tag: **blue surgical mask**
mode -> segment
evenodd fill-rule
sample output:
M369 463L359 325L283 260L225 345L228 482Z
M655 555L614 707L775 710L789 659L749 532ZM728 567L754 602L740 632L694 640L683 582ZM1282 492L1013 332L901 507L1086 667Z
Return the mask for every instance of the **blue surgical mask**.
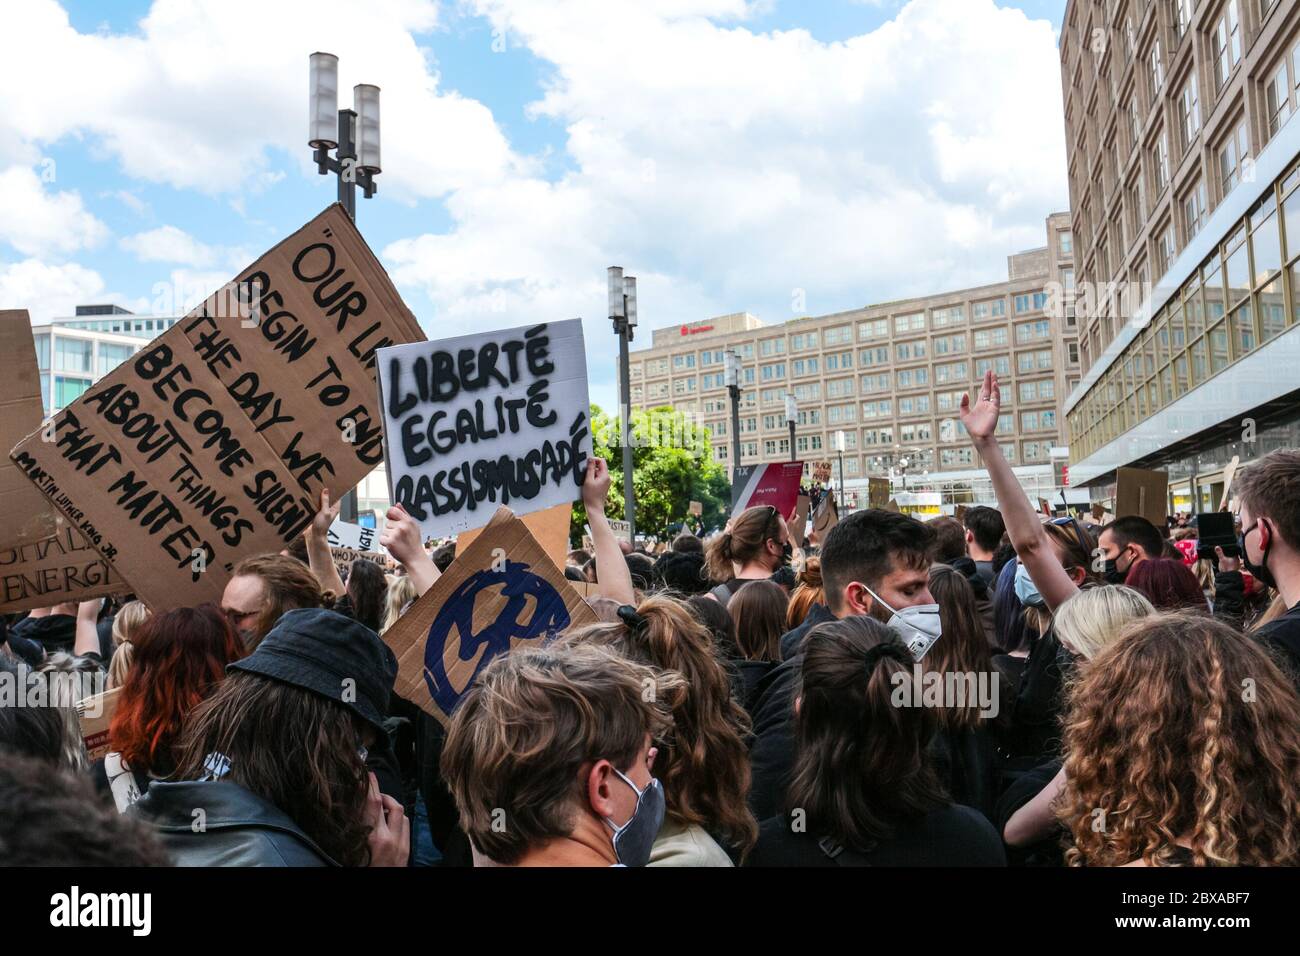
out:
M942 635L939 604L914 605L898 611L889 606L870 588L863 585L877 602L892 614L886 625L899 636L915 661L920 662Z
M1042 597L1024 565L1019 563L1015 573L1014 586L1016 595L1022 605L1037 607L1045 606L1045 601Z
M649 861L654 842L657 837L665 815L665 798L662 785L657 778L652 778L644 790L637 788L634 782L616 768L611 768L637 795L636 808L627 822L620 826L608 817L602 818L613 831L612 842L618 864L629 867L644 867Z

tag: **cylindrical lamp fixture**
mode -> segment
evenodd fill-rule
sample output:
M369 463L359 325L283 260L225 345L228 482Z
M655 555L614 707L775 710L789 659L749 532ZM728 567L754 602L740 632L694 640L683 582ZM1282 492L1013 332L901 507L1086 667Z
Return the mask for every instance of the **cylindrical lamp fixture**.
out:
M309 57L309 146L331 149L337 146L338 115L338 57L330 53L316 52Z
M625 287L622 267L615 266L607 268L608 286L608 318L613 319L620 319L624 317L625 313L624 303Z
M360 84L353 87L353 107L357 114L357 142L358 166L373 175L381 172L380 132L380 87L370 84Z
M626 314L626 324L631 328L637 325L637 293L636 289L637 281L635 277L625 275L624 280L625 310Z
M789 423L795 423L797 420L797 406L796 401L793 395L787 395L785 399L785 420Z

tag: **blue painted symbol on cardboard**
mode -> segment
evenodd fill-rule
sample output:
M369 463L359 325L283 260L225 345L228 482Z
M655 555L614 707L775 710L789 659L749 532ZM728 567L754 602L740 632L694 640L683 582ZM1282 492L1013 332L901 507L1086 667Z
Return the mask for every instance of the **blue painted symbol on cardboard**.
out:
M551 584L530 570L527 564L507 560L504 571L487 568L475 572L459 585L442 606L430 627L425 647L424 679L432 700L445 715L450 715L479 672L498 655L509 652L514 641L549 641L570 625L570 614L561 596ZM476 602L482 591L499 587L505 602L494 620L477 632L473 631ZM459 642L457 659L467 663L479 658L473 672L459 689L452 685L445 664L445 652L454 630ZM532 598L531 617L524 622L519 619Z

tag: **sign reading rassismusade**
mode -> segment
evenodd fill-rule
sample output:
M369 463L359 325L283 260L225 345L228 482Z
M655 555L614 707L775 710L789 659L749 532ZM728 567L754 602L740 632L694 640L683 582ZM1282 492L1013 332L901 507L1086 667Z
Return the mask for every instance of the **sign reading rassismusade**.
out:
M380 350L379 357L380 396L383 403L388 480L393 501L402 505L428 536L441 536L485 525L500 505L508 505L517 515L547 508L578 498L591 446L587 377L581 320L576 319Z
M53 427L27 437L12 450L11 459L155 610L218 600L236 562L243 556L280 550L310 523L321 490L327 488L336 500L382 460L382 424L374 387L377 348L423 339L419 327L341 206L334 205L260 258L235 279L95 385L54 419Z

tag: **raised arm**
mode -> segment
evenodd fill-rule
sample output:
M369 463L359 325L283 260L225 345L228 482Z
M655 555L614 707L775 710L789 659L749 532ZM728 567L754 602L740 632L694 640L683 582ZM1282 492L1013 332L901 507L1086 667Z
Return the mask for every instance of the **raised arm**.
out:
M335 566L329 545L328 530L340 511L340 504L331 505L329 489L322 489L319 509L305 533L305 538L310 568L323 589L331 591L339 597L346 592L346 588Z
M995 433L1001 407L1000 390L996 375L989 370L983 379L976 402L972 405L969 394L962 396L960 417L992 480L993 487L1012 545L1049 609L1055 610L1059 605L1077 593L1078 589L1062 566L1041 523L996 441Z
M380 536L380 542L398 562L402 564L420 596L427 592L440 576L440 572L424 548L422 534L418 524L400 504L395 504L387 510L385 527Z
M596 595L613 599L621 605L635 605L635 595L630 572L617 539L605 514L606 502L611 479L605 459L592 457L588 459L586 474L582 489L582 498L588 517L595 554L597 578Z
M74 646L74 654L80 656L90 653L99 653L101 649L98 633L97 624L98 614L101 608L101 599L93 599L78 603L77 619Z
M1004 841L1010 846L1023 847L1050 837L1058 825L1053 805L1064 789L1065 781L1065 772L1063 767L1048 784L1028 802L1022 806L1008 819L1003 832Z

